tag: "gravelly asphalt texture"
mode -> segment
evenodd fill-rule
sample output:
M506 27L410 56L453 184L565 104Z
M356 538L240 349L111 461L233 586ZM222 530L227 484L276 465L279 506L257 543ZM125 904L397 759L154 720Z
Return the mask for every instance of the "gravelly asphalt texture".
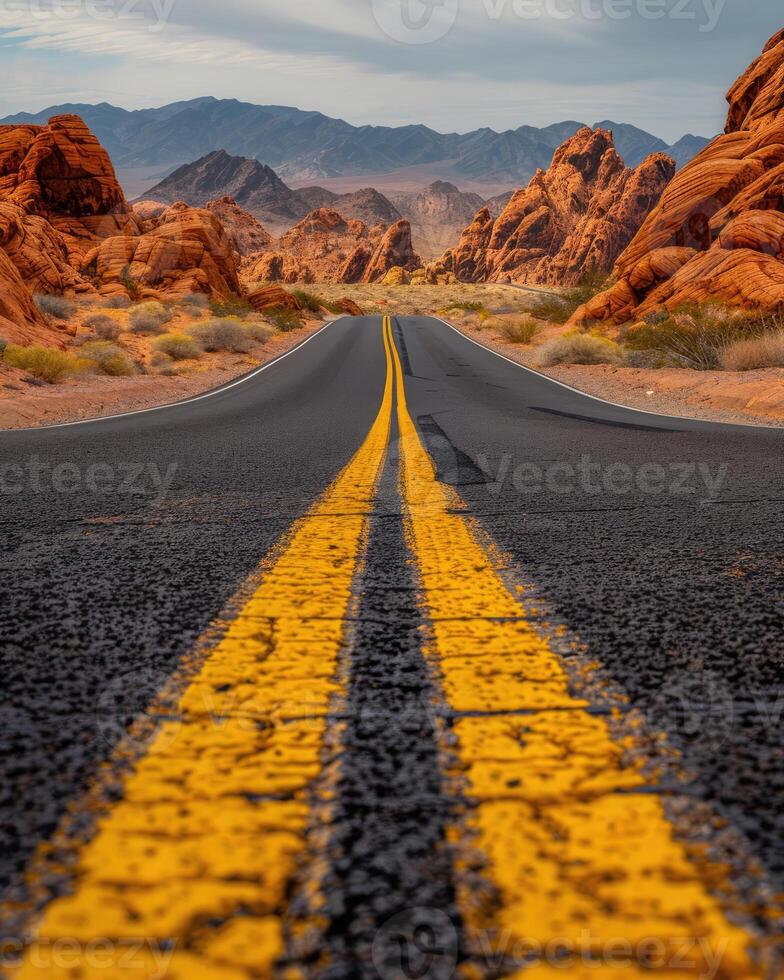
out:
M438 321L400 318L398 330L408 354L407 390L410 410L424 432L444 482L453 484L499 546L513 557L523 577L535 585L559 617L588 645L590 655L604 664L606 674L683 753L684 767L693 777L680 791L709 803L743 833L780 890L784 889L784 538L781 515L784 502L784 432L659 418L603 404L558 386L486 352ZM648 482L650 465L664 468L665 478ZM587 480L571 468L590 466Z
M677 789L728 819L780 889L784 889L784 553L782 527L784 433L664 419L600 403L504 362L434 319L404 317L394 322L410 408L445 483L452 484L494 539L602 666L607 679L681 749L689 781ZM123 733L127 720L147 703L279 536L314 501L361 444L378 409L385 369L379 319L340 320L256 379L199 402L121 419L46 431L0 434L0 465L24 466L19 492L2 494L0 604L0 887L13 889L37 842L45 839ZM365 968L375 927L417 897L456 918L442 824L453 801L439 779L431 684L419 647L417 610L395 491L394 450L372 531L348 686L353 709L344 738L347 763L337 789L331 855L328 941L340 976ZM119 492L126 466L143 467L142 495ZM86 485L88 467L107 464L98 482L115 490L99 492ZM73 463L67 491L52 484L53 468ZM177 470L165 495L155 485L174 463ZM408 704L402 717L389 706Z

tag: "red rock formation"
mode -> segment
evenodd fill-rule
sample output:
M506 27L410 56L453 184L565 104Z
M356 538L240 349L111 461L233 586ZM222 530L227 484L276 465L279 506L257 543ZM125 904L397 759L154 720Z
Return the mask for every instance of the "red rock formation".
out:
M784 81L784 30L770 39L762 54L728 92L729 109L725 134L717 138L677 175L616 265L617 284L578 311L577 319L611 319L621 322L663 306L673 309L687 302L715 302L773 310L784 303Z
M395 223L387 230L368 262L364 270L360 281L364 283L371 283L382 279L391 268L399 267L407 271L413 271L421 266L421 260L413 249L410 223L404 219Z
M280 308L301 312L301 306L297 298L276 284L270 284L252 291L248 295L248 300L256 311L263 312Z
M27 214L20 206L0 200L0 247L16 268L28 288L34 292L48 294L79 293L94 292L93 287L70 265L68 248L65 239L50 223L40 216Z
M137 289L140 297L198 292L225 297L241 291L232 245L220 221L209 211L176 203L160 216L155 227L140 237L117 236L102 241L83 258L82 271L100 282L100 293L107 295Z
M495 221L487 208L481 209L461 237L459 244L426 270L429 279L434 282L451 273L461 281L487 281L574 284L590 272L608 272L658 200L675 171L675 162L663 154L652 154L635 170L627 169L613 145L612 134L605 130L583 128L559 148L548 171L539 170L527 187L516 192Z
M53 333L48 330L44 319L35 305L32 295L14 264L0 247L0 337L7 342L25 344L39 342L62 345Z
M358 274L359 278L383 235L383 227L377 226L369 229L362 221L346 219L337 212L327 208L320 208L310 213L280 238L273 249L250 257L243 267L243 278L249 285L256 282L282 282L343 281L342 272L347 262L359 249L366 258Z
M334 310L348 316L364 316L365 314L361 307L351 299L347 297L341 297L332 304Z
M15 313L20 325L42 323L32 303L31 291L62 294L131 292L142 297L196 291L223 296L241 291L233 246L216 214L179 205L142 215L135 214L127 204L106 151L78 116L57 116L45 126L0 126L0 248L3 258L3 282L8 282L10 265L27 288L20 300L18 282L10 283L7 308Z
M246 210L238 205L232 197L223 197L206 203L205 208L216 216L222 223L231 241L233 247L241 257L269 249L273 241L272 236L256 218Z
M79 116L72 115L54 116L46 126L0 126L0 198L16 203L26 212L46 219L65 239L71 254L82 252L96 238L108 237L128 228L132 233L138 230L107 153Z

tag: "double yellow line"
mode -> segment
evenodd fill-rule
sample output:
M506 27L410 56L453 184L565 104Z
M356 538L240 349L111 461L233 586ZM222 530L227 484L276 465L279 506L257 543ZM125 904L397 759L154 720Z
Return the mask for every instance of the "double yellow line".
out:
M488 959L528 957L527 978L562 973L583 977L694 976L734 978L757 976L746 952L749 936L729 923L705 884L717 870L693 860L673 835L659 799L636 769L627 767L606 723L570 693L561 661L531 625L479 533L461 513L458 496L440 484L407 408L402 368L389 317L383 319L383 338L387 370L380 411L360 451L260 570L257 586L181 695L175 717L162 721L145 757L125 782L123 798L100 819L94 837L78 851L72 892L47 906L18 978L166 977L177 980L271 977L287 945L283 926L291 883L317 861L309 846L312 796L320 776L331 714L346 696L341 672L350 616L396 403L401 463L400 485L409 544L418 569L429 662L455 718L453 727L470 802L469 818L448 828L460 851L475 850L472 868L456 867L460 909L473 966L465 975L481 975ZM68 962L56 950L65 938L73 944ZM132 962L128 945L142 936Z

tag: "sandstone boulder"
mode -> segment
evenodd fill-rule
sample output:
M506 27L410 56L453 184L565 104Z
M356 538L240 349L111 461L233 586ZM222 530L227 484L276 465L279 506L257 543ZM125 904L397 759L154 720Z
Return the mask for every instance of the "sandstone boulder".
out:
M297 298L277 284L270 284L248 293L248 300L256 311L263 313L274 309L285 309L300 312L302 307Z
M167 209L159 218L157 226L140 237L116 236L102 241L85 256L82 265L82 273L99 281L101 294L136 293L132 298L173 295L197 292L223 297L242 292L231 243L220 221L209 211L176 204Z

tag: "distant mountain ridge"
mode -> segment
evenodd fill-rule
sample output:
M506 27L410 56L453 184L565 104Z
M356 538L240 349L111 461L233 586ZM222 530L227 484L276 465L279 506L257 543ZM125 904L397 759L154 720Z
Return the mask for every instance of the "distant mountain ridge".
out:
M337 194L322 187L314 186L293 190L284 183L272 168L252 158L233 156L221 149L179 168L144 194L145 198L171 204L181 200L196 206L202 206L217 198L230 197L259 220L279 231L281 225L290 226L310 212L325 207L339 211L344 218L361 220L370 226L382 224L386 227L400 220L401 214L387 198L373 188L366 188L353 193Z
M44 123L55 114L78 113L106 147L117 167L174 166L224 148L230 155L249 157L275 169L280 178L302 182L343 176L380 174L408 167L444 163L441 178L524 184L538 168L547 168L557 147L581 128L582 123L568 121L541 128L526 125L500 133L486 127L464 134L442 134L423 125L398 126L359 126L315 112L282 106L263 106L232 100L205 97L156 108L130 111L107 104L72 104L51 107L34 114L18 113L0 121L9 124ZM601 125L614 131L616 147L629 167L636 167L649 152L670 149L665 142L631 125L604 121ZM690 136L674 145L682 155L693 146L701 149L709 140Z

